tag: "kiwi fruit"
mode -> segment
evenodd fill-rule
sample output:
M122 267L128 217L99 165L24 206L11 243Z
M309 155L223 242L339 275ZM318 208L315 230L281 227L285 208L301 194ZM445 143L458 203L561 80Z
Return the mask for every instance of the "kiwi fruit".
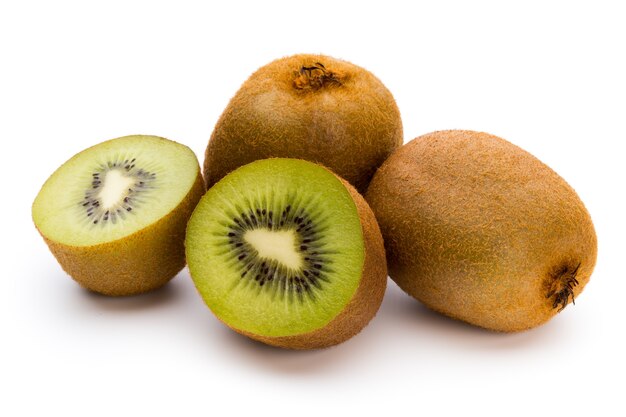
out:
M273 157L298 158L320 163L356 187L360 192L364 192L374 172L403 141L402 125L398 108L391 93L371 72L348 62L323 55L300 54L276 60L264 66L251 75L231 100L216 125L206 149L204 165L204 177L209 188L229 172L252 161Z
M390 276L402 289L433 310L484 328L506 332L528 329L546 322L576 298L588 282L596 261L597 241L591 218L575 191L558 175L532 155L499 137L473 131L451 130L432 133L417 138L397 150L381 167L373 178L366 197L378 220L385 242Z
M164 285L184 267L184 238L186 223L205 188L196 156L188 147L160 137L135 135L110 140L91 147L75 155L54 172L45 183L34 200L32 214L35 225L56 258L67 273L82 286L98 293L117 296L142 293Z
M200 201L189 221L185 245L190 274L201 296L218 319L237 332L270 345L294 349L322 348L343 342L359 332L373 317L380 306L386 285L386 265L383 241L374 216L364 199L353 187L324 167L300 159L274 158L254 162L240 167L226 176L210 189Z

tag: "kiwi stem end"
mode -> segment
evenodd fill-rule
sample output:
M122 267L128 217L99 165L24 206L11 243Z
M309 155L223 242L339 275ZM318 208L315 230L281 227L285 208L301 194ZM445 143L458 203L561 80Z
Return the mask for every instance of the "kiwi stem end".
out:
M342 85L341 77L338 73L328 70L321 62L317 62L311 66L307 66L303 65L296 73L296 77L294 80L294 87L299 90L317 90L330 85L334 85L338 86Z

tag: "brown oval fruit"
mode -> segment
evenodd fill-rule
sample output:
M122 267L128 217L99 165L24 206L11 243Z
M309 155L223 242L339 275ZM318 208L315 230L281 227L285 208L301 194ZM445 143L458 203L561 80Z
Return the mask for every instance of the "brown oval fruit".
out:
M596 236L590 216L576 193L562 178L532 155L505 140L485 133L452 130L437 132L418 137L395 152L376 173L366 196L379 222L386 246L390 276L404 290L434 310L481 327L501 331L516 331L531 328L547 321L577 297L588 282L596 261L597 245Z
M276 60L258 70L242 85L221 116L214 130L206 151L204 166L204 176L209 188L232 170L255 160L273 157L299 158L323 164L356 187L360 192L364 192L374 172L403 141L402 126L399 112L392 95L382 83L369 71L345 61L322 55L302 54Z

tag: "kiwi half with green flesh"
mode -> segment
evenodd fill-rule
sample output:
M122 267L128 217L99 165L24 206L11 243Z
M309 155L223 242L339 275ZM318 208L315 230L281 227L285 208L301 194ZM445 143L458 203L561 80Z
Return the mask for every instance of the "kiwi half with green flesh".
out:
M275 158L257 161L241 167L228 175L211 188L201 200L188 223L186 242L186 252L190 273L199 292L208 306L219 319L236 331L267 344L294 349L322 348L342 342L356 334L370 321L380 306L386 285L386 265L383 241L373 214L365 201L354 188L325 168L303 160Z
M164 285L184 267L184 238L186 223L205 188L196 156L188 147L160 137L135 135L106 141L78 153L54 172L39 192L32 206L32 214L35 225L64 270L81 285L93 291L108 295L128 295L142 293Z
M374 172L403 141L402 125L399 112L392 94L372 73L354 64L327 56L301 54L276 60L259 69L244 83L225 109L216 125L206 150L204 166L204 176L209 188L230 171L255 160L273 157L298 158L320 163L356 187L360 192L364 192Z
M588 282L596 261L597 241L591 218L575 191L558 175L532 155L505 140L486 133L453 130L437 132L418 137L395 152L377 172L366 195L381 227L387 252L390 276L401 288L431 308L447 315L485 328L507 332L528 329L546 322L577 297Z

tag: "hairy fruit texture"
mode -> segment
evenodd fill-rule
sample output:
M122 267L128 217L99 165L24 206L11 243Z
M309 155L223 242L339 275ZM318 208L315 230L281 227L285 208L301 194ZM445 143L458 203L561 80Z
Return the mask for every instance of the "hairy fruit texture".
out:
M299 158L322 164L355 186L360 192L364 192L374 172L403 141L400 115L393 96L381 82L369 71L345 61L322 55L308 55L302 54L276 60L256 71L241 87L227 106L216 125L206 150L204 166L204 176L209 188L228 173L239 167L255 160L273 157Z
M441 131L418 137L396 151L377 172L366 195L379 223L385 240L390 276L404 290L431 308L452 317L486 328L501 331L519 331L545 323L579 295L588 281L596 263L597 244L595 231L589 214L576 193L562 178L532 155L496 136L472 131Z

